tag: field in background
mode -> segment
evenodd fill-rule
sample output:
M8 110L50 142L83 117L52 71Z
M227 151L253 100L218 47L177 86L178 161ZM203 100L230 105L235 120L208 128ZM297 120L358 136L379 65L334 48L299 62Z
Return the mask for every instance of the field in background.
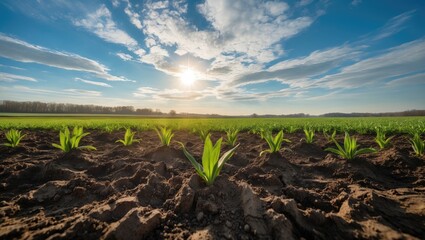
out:
M167 126L177 130L208 129L214 131L223 131L229 129L239 129L242 131L257 131L261 129L281 130L282 129L287 132L292 132L300 130L304 128L311 128L317 131L328 130L336 130L339 132L347 131L361 133L374 133L377 128L390 133L410 133L414 132L425 133L425 117L375 117L353 118L198 118L145 118L130 116L106 116L74 115L58 116L51 115L47 116L22 116L0 117L0 129L9 129L13 128L22 129L61 129L66 126L81 126L88 129L95 129L111 131L129 128L140 130L144 130L151 129L158 126Z

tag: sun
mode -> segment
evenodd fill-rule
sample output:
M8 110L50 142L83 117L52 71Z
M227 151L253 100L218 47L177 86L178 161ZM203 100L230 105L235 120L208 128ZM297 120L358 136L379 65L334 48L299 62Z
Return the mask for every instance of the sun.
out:
M194 71L190 68L186 68L186 69L182 71L180 75L180 79L183 84L187 86L191 86L196 80L196 75Z

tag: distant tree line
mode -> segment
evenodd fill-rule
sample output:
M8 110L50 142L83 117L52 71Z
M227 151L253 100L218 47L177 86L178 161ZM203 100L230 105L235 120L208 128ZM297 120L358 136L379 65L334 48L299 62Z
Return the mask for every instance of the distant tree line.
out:
M112 107L92 105L84 105L64 103L55 103L33 102L20 102L14 101L4 100L0 102L0 112L21 113L58 113L93 114L123 114L146 115L167 115L163 113L158 109L155 110L148 108L135 109L133 106L118 106ZM177 113L172 109L169 114L169 115L173 116Z
M26 102L22 102L6 100L0 101L0 112L17 113L63 113L86 114L118 114L135 115L177 117L215 118L218 117L230 117L273 118L294 118L323 117L374 117L397 116L425 116L425 110L411 110L400 112L376 113L328 113L320 115L312 115L301 113L283 115L260 115L255 113L248 116L224 116L215 114L178 113L174 110L172 110L168 113L162 113L159 109L141 108L136 109L132 106L119 106L111 107L92 105L83 105L64 103L54 103L32 102L30 101Z
M322 117L380 117L399 116L425 116L425 110L407 110L409 111L395 112L375 113L327 113L319 116Z

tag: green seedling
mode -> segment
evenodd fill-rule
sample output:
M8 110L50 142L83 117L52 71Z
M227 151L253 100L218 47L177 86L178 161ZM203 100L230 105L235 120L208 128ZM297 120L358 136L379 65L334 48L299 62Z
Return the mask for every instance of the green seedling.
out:
M114 129L110 126L105 126L103 129L104 132L111 134L112 133Z
M155 130L157 133L160 140L162 144L162 146L169 146L171 142L171 140L174 135L174 133L172 133L172 128L168 129L165 127L161 127L158 129L159 128L155 128Z
M207 137L211 137L210 136L209 130L205 130L201 129L199 130L197 130L197 134L198 134L202 142L205 142Z
M140 142L140 139L134 139L134 136L136 132L132 132L130 128L127 128L124 137L124 139L120 139L116 141L116 143L119 142L123 144L124 146L128 146L133 144L135 142Z
M324 131L323 129L323 134L325 138L326 138L328 142L331 142L335 140L336 132L336 130L334 130L330 136L325 129Z
M383 132L379 130L377 130L376 133L375 142L379 145L380 149L382 149L387 148L390 144L391 139L394 137L395 136L393 136L386 138L386 134Z
M185 155L188 159L195 169L198 175L205 181L208 186L211 186L220 172L225 163L232 157L236 149L239 145L236 146L226 152L219 158L221 148L222 138L220 138L214 146L209 136L207 136L205 140L203 153L202 158L202 165L196 161L194 157L186 150L183 143L179 142L181 144L183 151Z
M344 159L351 160L357 157L358 155L368 153L373 153L377 151L373 148L366 148L358 149L357 141L355 137L350 137L348 133L346 131L344 141L344 148L341 147L335 139L333 140L337 147L337 149L335 148L326 148L325 151L328 151L336 154L340 156Z
M416 156L420 156L424 155L425 143L425 141L423 141L418 133L415 133L411 139L409 140L416 155Z
M227 138L226 139L226 144L232 147L234 147L236 144L238 136L239 130L235 129L236 130L230 130L226 131Z
M268 144L269 145L269 149L265 150L260 153L260 156L266 152L271 153L275 153L280 151L283 141L287 142L291 142L290 140L286 139L284 139L284 135L282 130L274 137L273 137L271 132L262 132L262 138L264 138Z
M26 135L27 134L21 135L21 131L16 130L14 129L10 129L5 135L7 142L8 143L3 143L4 146L13 147L17 147L22 139L23 139Z
M313 129L304 129L305 136L305 140L307 144L308 142L309 144L313 143L313 140L315 133Z
M52 146L53 146L60 149L64 152L69 152L73 149L79 149L96 150L96 148L92 146L79 146L79 144L82 138L90 134L91 133L84 133L82 127L74 127L72 134L70 132L68 128L66 127L64 131L60 131L60 145L58 144L53 143Z
M296 127L291 125L290 127L289 125L288 132L289 133L293 133L297 131L299 129Z

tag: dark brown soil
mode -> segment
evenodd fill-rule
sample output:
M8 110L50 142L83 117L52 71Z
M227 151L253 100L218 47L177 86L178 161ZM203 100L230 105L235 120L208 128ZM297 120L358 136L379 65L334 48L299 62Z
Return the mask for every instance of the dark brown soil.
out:
M425 159L414 156L406 136L396 136L393 140L393 146L376 154L367 154L350 162L322 150L332 145L319 135L311 145L301 141L303 135L298 133L285 135L293 142L283 144L287 149L277 154L265 154L260 157L259 153L267 148L267 144L256 135L245 133L239 135L240 146L234 156L223 169L213 186L207 187L199 178L175 141L170 147L161 147L155 132L149 131L136 134L143 142L126 147L114 142L123 136L123 132L105 133L93 131L82 141L82 145L94 145L98 151L75 151L65 154L51 146L51 142L58 142L58 133L53 131L24 131L28 134L16 150L0 146L0 239L240 239L425 239ZM176 132L173 140L183 142L196 158L200 159L203 145L197 136L187 132ZM372 136L357 136L361 145L376 147ZM214 141L225 134L213 133ZM4 133L0 133L0 139L4 139Z

